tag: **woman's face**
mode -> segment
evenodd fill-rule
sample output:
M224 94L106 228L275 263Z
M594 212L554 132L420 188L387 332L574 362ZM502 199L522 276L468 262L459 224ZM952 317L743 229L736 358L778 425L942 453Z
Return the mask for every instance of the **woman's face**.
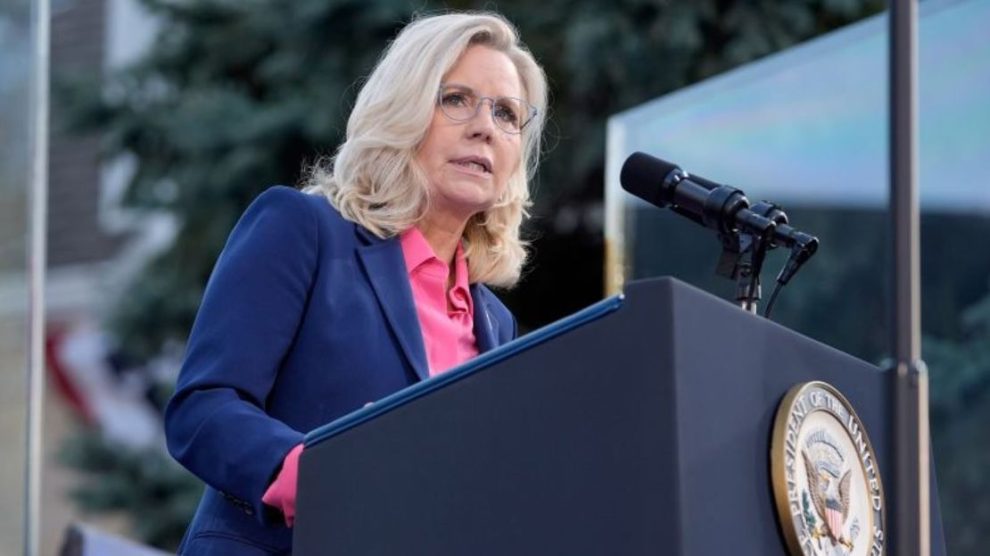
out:
M428 178L432 201L426 219L450 221L453 225L463 225L470 217L491 207L505 190L509 178L518 168L521 158L521 134L506 133L493 120L490 100L484 100L474 117L459 122L446 116L438 105L426 135L417 152L416 160ZM485 46L473 45L466 50L443 80L445 85L478 97L505 97L526 98L515 65L506 55Z

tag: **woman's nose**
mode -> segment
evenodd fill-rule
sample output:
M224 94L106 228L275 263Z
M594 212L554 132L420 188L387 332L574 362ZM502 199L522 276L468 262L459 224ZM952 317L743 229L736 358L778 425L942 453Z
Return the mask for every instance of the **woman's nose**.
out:
M495 125L493 110L494 106L494 99L481 98L473 117L468 120L468 124L470 136L474 137L480 135L484 135L488 140L493 136Z

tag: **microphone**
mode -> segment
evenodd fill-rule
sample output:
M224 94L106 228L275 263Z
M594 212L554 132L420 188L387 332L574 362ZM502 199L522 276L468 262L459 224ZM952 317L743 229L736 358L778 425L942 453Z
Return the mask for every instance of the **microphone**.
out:
M742 191L732 187L718 184L689 174L673 164L641 152L635 152L624 162L620 175L620 183L626 191L660 208L669 208L703 226L711 228L723 234L735 234L740 227L761 237L767 236L776 225L773 221L749 210L749 203Z
M660 208L669 208L701 225L715 230L722 234L735 234L741 229L767 240L770 248L784 246L801 253L795 257L801 259L799 264L811 257L817 249L819 240L788 225L786 216L780 208L770 203L762 202L751 208L748 200L741 190L689 174L676 165L641 152L636 152L627 158L620 172L620 183L626 191Z

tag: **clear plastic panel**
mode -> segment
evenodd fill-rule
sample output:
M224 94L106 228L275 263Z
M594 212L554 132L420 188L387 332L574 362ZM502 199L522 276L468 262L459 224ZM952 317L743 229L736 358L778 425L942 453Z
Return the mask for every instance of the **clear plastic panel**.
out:
M608 279L614 290L623 280L660 275L673 275L728 299L734 298L735 284L713 273L721 249L713 233L668 211L657 210L621 191L618 176L624 159L634 151L644 151L674 163L691 173L744 190L751 202L767 199L783 206L794 225L821 238L821 250L783 291L774 310L775 320L857 356L878 363L887 352L888 188L887 119L888 115L886 15L880 15L616 115L609 121L606 196L606 238L609 249ZM990 21L990 1L926 1L920 9L920 153L923 226L935 214L971 221L964 233L989 238L990 190L985 177L990 139L990 49L985 30ZM764 268L764 302L784 258L784 253L772 253ZM949 278L958 268L928 265L924 256L926 289L935 273L950 287ZM989 254L953 263L987 266Z
M0 555L22 554L24 541L24 497L27 400L26 396L28 309L27 255L29 218L28 203L31 162L31 87L34 39L30 1L26 0L7 0L0 5L0 514L5 517L0 520Z
M733 301L736 283L714 274L721 247L714 233L668 211L660 211L619 191L618 171L628 153L641 150L676 164L688 172L744 190L750 201L770 200L784 207L794 226L820 237L821 249L783 291L774 309L775 320L857 356L876 361L886 347L884 257L884 217L888 192L887 146L886 31L884 18L875 17L619 114L610 121L608 164L608 192L618 191L607 199L608 232L617 234L623 247L615 252L627 279L670 274ZM763 268L764 301L786 254L773 252ZM841 303L849 294L867 292L868 306ZM874 325L865 331L854 325L863 314Z

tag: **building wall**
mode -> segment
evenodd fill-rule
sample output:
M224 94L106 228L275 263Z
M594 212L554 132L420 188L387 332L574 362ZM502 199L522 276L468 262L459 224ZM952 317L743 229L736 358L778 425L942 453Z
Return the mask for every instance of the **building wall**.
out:
M120 246L123 236L105 231L99 220L101 173L98 136L79 137L63 131L65 119L64 103L53 94L51 109L52 131L50 135L49 166L48 264L52 270L72 265L98 263L111 257ZM107 6L105 0L73 0L56 4L52 24L51 63L54 83L61 79L102 76L104 69Z

